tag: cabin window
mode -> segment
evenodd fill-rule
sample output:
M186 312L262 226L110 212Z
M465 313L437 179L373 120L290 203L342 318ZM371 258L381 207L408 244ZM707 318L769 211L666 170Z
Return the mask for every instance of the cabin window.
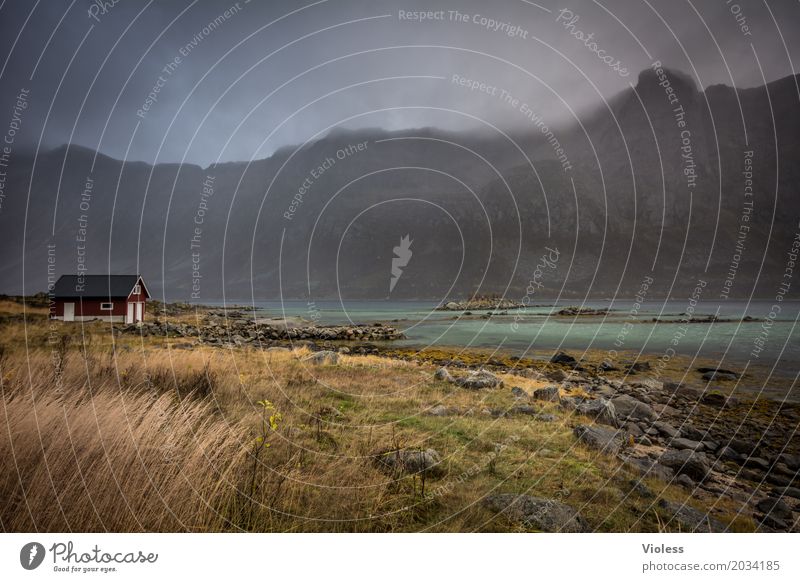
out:
M140 294L141 292L141 288L139 284L136 284L133 289L133 294Z
M101 303L101 307L100 305L101 310L113 310L113 303L108 302L106 303Z

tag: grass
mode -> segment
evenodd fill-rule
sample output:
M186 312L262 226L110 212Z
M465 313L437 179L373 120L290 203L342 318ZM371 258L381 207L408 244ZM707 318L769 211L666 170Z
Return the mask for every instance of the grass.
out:
M631 491L632 475L617 461L576 444L571 427L582 420L541 402L542 412L557 414L557 422L540 422L524 416L496 418L480 413L483 408L507 409L514 405L510 385L531 391L547 383L506 374L504 388L473 392L433 380L434 364L355 354L341 357L337 365L311 366L306 348L270 352L249 348L173 348L181 339L111 335L109 324L63 325L53 330L44 318L5 323L0 331L0 386L3 390L0 417L0 528L7 531L518 531L520 527L486 510L480 500L492 493L520 493L557 498L579 509L592 527L604 531L654 531L679 529L659 515L654 501ZM401 447L434 448L441 454L445 474L426 483L424 497L419 477L386 475L374 463L374 453ZM422 413L438 404L475 410L471 416L437 417ZM687 501L687 491L655 482L651 488L667 499ZM739 508L722 504L716 517L729 522ZM752 526L740 518L735 528L746 530Z

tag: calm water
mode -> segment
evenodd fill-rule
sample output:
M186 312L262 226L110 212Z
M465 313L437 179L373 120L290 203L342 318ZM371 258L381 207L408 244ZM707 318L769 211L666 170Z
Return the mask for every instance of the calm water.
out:
M676 321L687 309L687 300L645 303L635 314L633 302L587 302L586 307L612 309L609 315L573 318L553 316L553 312L572 303L531 307L488 319L479 318L484 312L473 312L472 318L455 321L456 312L433 311L434 302L407 302L373 301L342 303L334 301L319 301L309 304L304 301L264 302L256 304L266 316L290 316L313 320L320 324L391 322L408 336L400 345L423 347L436 345L496 349L519 355L531 350L541 353L562 349L580 352L586 349L630 351L660 356L672 346L677 355L711 358L731 366L741 367L750 361L751 365L772 367L777 361L776 374L793 377L800 369L800 331L796 325L800 309L800 302L782 302L779 313L769 319L773 303L764 301L715 303L701 302L695 306L694 317L716 314L719 319L736 320L729 322L682 324ZM756 338L763 338L763 348L757 358L752 355ZM673 321L669 323L652 323L653 316ZM753 322L739 322L745 315L754 318ZM773 322L771 326L764 326L765 319Z

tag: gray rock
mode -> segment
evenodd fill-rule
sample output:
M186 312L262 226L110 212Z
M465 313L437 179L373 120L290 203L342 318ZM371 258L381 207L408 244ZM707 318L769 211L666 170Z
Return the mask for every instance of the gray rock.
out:
M442 368L437 369L434 375L435 379L440 381L451 382L451 383L455 381L453 377L445 367L440 367Z
M614 427L618 427L619 425L614 404L610 401L605 399L600 398L598 399L586 401L577 406L577 412L585 415L594 418L597 423Z
M763 471L768 471L770 467L770 463L765 459L758 457L749 457L744 460L742 464L746 467Z
M653 420L656 415L652 408L647 404L628 395L623 395L613 398L611 401L614 405L618 419L633 420L641 419L642 420Z
M559 403L560 407L566 410L572 411L577 409L578 406L583 402L583 398L568 396L564 396L566 397L562 397Z
M778 455L776 460L783 463L791 469L791 470L796 471L800 470L800 455L794 455L786 453L782 453Z
M426 414L430 416L435 416L442 417L449 416L458 415L460 411L457 407L449 407L442 405L437 405L427 411Z
M395 474L422 474L426 475L437 476L442 473L441 462L441 458L438 452L433 449L420 450L414 449L399 449L397 450L385 451L375 455L375 460L380 467Z
M573 365L577 363L577 360L572 356L563 352L559 352L551 357L550 362L556 364Z
M677 449L689 449L695 451L699 451L704 449L704 445L700 442L684 438L674 438L670 440L669 445Z
M327 350L322 350L324 351L319 351L312 354L306 358L306 361L310 361L314 364L319 365L329 364L334 365L338 363L339 355L335 352Z
M545 377L549 380L556 382L560 382L564 381L567 377L566 373L560 369L556 369L554 370L550 370L545 373Z
M756 508L763 513L784 521L792 522L793 518L793 514L791 508L781 499L768 497L761 500L756 504Z
M558 386L549 386L547 387L538 389L533 392L533 398L537 400L550 401L558 402L560 399L560 394Z
M722 447L718 453L718 458L724 461L729 461L741 464L743 457L738 453L730 447L726 446Z
M519 399L520 398L527 398L528 396L527 392L521 388L516 386L511 388L511 392L514 397Z
M731 448L738 453L742 455L748 456L753 456L757 450L757 446L755 442L749 441L739 438L733 438L726 444Z
M800 500L800 488L794 487L783 487L785 488L776 489L773 493L783 496L789 497Z
M722 408L731 406L737 403L736 399L716 391L712 391L703 395L701 401L704 404L718 408Z
M557 420L556 416L552 414L541 413L533 416L534 420L542 422L553 422Z
M712 533L721 533L727 530L725 524L707 514L687 505L683 505L662 499L658 503L659 507L669 516L669 520L675 522L680 526L682 531Z
M640 437L644 435L644 432L638 424L632 422L628 422L623 425L623 427L627 433L632 435L635 437Z
M624 443L622 431L606 428L596 425L578 425L573 431L578 440L590 447L611 455L616 455L623 447Z
M665 451L658 459L659 463L674 470L678 474L686 474L694 480L698 482L703 482L708 475L711 469L711 464L707 456L703 453L693 451L689 449L677 450L671 449Z
M669 482L673 480L675 474L673 470L657 463L651 459L647 458L641 458L626 456L620 456L620 458L625 464L639 473L643 477L657 478L661 480Z
M694 490L696 486L694 482L689 476L685 474L680 474L676 480L677 484L687 489Z
M667 437L671 438L678 437L679 433L678 429L667 423L662 421L655 421L652 425L659 433Z
M494 512L503 513L507 518L528 528L549 532L579 533L588 531L588 524L575 509L554 499L539 498L527 495L499 494L487 497L483 503Z
M491 388L502 385L502 380L494 374L486 370L481 369L470 373L466 377L457 378L455 381L456 384L464 388L477 390L478 389Z

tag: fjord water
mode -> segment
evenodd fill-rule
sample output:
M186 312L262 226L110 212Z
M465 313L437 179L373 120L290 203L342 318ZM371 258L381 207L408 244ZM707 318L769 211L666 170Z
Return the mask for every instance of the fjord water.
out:
M562 349L579 353L585 350L616 350L620 352L633 352L659 357L672 347L677 355L716 360L728 365L742 367L749 361L754 365L774 367L773 375L794 376L800 369L800 331L797 326L800 302L786 301L779 304L777 314L773 302L757 301L698 302L694 308L693 318L717 315L718 322L684 324L680 320L689 308L686 299L644 303L637 309L633 301L587 302L584 307L611 309L607 315L570 317L556 315L557 311L576 302L534 306L484 318L486 311L476 311L465 317L461 312L435 311L436 302L370 301L351 302L327 301L277 301L256 303L263 315L271 317L298 317L321 324L370 324L374 322L388 323L401 329L408 337L399 344L414 347L436 346L480 348L521 355L528 351L540 353ZM757 357L753 355L759 337L764 341Z

